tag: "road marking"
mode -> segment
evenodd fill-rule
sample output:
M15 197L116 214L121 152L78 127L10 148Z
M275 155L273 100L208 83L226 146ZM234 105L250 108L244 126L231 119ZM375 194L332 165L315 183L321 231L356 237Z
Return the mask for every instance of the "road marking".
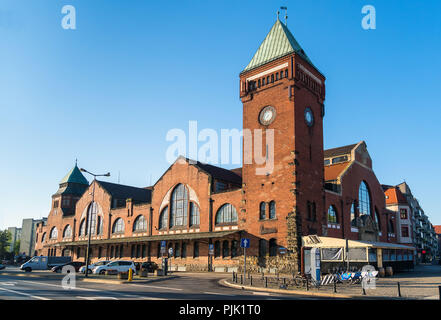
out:
M15 286L17 282L2 282L4 283L0 283L0 285L11 286Z
M202 292L205 294L217 295L230 296L236 296L231 294L226 294L213 292Z
M151 297L142 297L142 299L147 300L168 300L164 298Z
M58 287L62 287L62 288L64 287L60 285L50 284L43 282L39 282L26 280L22 280L21 282L25 282L34 284L35 285L39 285L37 284L44 285ZM79 287L75 287L71 289L68 290L75 290L92 291L101 291L103 290L91 289L83 288Z
M38 296L36 296L29 294L13 290L2 288L0 288L0 290L2 290L14 293L20 295L22 295L30 297L35 299L44 300L51 300L51 299Z
M255 295L269 296L270 294L271 293L261 292L251 292Z
M80 299L91 300L107 300L109 299L118 300L118 298L112 297L99 297L101 296L95 297L97 296L93 297L87 297L77 296L76 298Z
M161 286L154 286L148 285L134 284L130 284L136 286L140 286L149 288L164 289L174 290L178 291L182 291L185 290L180 288L176 288Z

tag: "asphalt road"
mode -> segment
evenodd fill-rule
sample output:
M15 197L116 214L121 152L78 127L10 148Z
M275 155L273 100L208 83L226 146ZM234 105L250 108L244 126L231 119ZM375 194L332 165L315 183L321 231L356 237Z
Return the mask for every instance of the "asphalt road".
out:
M76 285L74 289L65 290L62 285L62 275L44 274L40 272L40 277L32 277L28 275L0 275L0 300L125 300L166 300L170 299L197 300L286 300L299 299L304 300L317 299L317 297L310 297L248 291L225 287L218 284L219 280L230 275L210 274L180 274L177 278L159 279L153 282L144 284L140 283L132 284L116 284L100 283L76 281Z

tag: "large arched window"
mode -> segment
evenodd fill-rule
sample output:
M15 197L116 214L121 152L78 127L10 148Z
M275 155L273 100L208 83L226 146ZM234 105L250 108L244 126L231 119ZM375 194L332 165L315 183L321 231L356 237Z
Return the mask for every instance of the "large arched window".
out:
M80 224L80 226L79 231L80 231L79 235L81 236L85 236L86 234L86 221L87 220L83 219Z
M88 231L90 230L91 234L92 235L96 234L97 228L97 207L96 202L94 202L89 205L89 218L90 228Z
M259 218L260 220L264 220L266 217L266 204L265 202L261 202L260 204L259 211Z
M159 222L158 227L161 231L161 229L166 229L168 224L168 206L162 210L159 218Z
M215 223L217 224L230 223L236 223L237 221L237 213L235 207L228 203L220 207L216 215Z
M175 188L172 193L171 197L170 206L170 227L179 226L183 226L187 225L188 201L188 189L182 184L178 184Z
M198 226L200 223L200 214L198 206L194 203L192 201L190 204L190 226Z
M147 229L147 223L145 218L142 214L135 219L135 221L133 227L133 231L146 231Z
M41 242L43 242L41 243L45 242L46 238L46 233L43 233Z
M58 236L58 231L56 227L53 227L51 230L50 235L50 239L56 239Z
M71 238L72 234L72 229L70 225L67 225L64 230L63 233L63 238Z
M337 217L337 213L336 209L332 204L328 209L328 223L336 223L338 222Z
M113 223L112 233L124 233L124 223L123 219L119 218Z
M363 181L362 181L359 188L359 211L360 215L370 215L371 211L371 202L368 188L365 182Z
M271 219L275 219L276 217L276 205L275 201L270 201L269 206L269 218Z

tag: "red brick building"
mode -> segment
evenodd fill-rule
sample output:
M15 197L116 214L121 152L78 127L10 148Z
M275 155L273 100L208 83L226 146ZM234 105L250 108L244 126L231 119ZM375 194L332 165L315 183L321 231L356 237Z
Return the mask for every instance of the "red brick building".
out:
M300 268L302 236L313 235L374 241L396 242L387 230L387 223L394 213L387 210L383 190L375 175L365 142L323 151L323 121L325 114L325 77L313 64L285 25L277 20L249 64L240 74L239 92L243 105L243 128L252 131L262 129L264 142L270 131L274 133L274 169L266 171L265 166L243 160L243 168L229 170L183 158L178 158L152 187L138 188L94 180L89 186L76 166L60 184L60 189L53 197L53 205L48 217L47 225L39 225L36 247L37 255L72 255L74 260L85 259L88 231L90 227L92 260L125 258L137 261L161 261L160 243L165 240L168 248L173 247L172 265L191 270L223 269L229 271L239 268L243 262L240 238L250 238L252 247L246 252L251 270L276 268L282 271L296 271ZM86 216L89 209L91 213L90 226L86 226ZM209 244L214 244L214 256L209 255ZM268 160L269 145L262 144ZM286 255L279 252L280 246L287 249ZM91 194L94 189L94 207Z

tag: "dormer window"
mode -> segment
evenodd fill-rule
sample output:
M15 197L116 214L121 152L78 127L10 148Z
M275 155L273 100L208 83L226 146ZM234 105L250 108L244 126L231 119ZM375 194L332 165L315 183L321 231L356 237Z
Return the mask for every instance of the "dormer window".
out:
M348 161L348 156L346 155L342 156L340 156L332 159L332 164L341 163L339 162L344 162Z

